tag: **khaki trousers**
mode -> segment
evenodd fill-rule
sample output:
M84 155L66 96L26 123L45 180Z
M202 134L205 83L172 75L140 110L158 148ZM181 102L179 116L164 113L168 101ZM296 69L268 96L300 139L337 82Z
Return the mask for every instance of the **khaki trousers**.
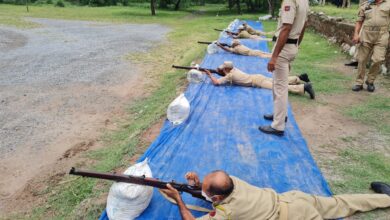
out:
M302 83L298 76L289 76L288 79L288 91L295 94L303 95L304 93L304 84L300 84ZM253 75L253 87L256 87L268 89L272 89L273 87L273 79L271 78L269 78L259 74L255 74L257 75Z
M346 217L358 212L365 212L380 208L386 208L390 207L390 196L383 194L354 194L338 195L330 197L315 196L298 191L291 191L279 195L279 201L287 203L288 208L287 215L289 220L311 220L334 219Z
M274 114L274 119L271 125L271 127L282 132L285 128L285 118L287 115L288 93L288 78L290 70L289 65L295 58L298 52L298 46L294 44L285 44L282 50L277 59L275 67L275 71L273 73L273 99L274 109L273 116Z
M257 56L263 58L270 58L272 54L268 53L258 50L250 50L248 54L248 56Z
M389 34L388 32L383 32L377 42L374 43L370 42L363 42L360 44L357 56L358 66L358 74L356 80L356 85L363 85L366 73L366 65L370 57L371 52L372 54L371 58L372 62L371 67L368 73L367 78L367 83L374 83L375 80L380 71L381 66L384 62L386 54L388 42ZM378 35L378 33L375 34Z

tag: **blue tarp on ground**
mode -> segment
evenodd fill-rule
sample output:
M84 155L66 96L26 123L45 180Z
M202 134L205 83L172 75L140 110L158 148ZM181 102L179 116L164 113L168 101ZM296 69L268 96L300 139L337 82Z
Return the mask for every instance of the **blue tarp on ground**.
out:
M196 171L202 177L212 170L221 169L258 187L269 187L281 192L292 190L299 190L309 193L324 195L331 195L330 189L317 166L310 153L289 107L288 116L289 117L284 138L260 133L257 126L271 123L263 119L263 114L273 112L272 91L265 89L240 87L236 86L214 86L207 77L204 83L190 84L185 93L191 105L191 112L187 121L176 127L166 121L160 134L140 159L149 158L153 176L166 181L173 180L180 182L185 182L184 176L187 171ZM201 66L208 68L215 68L227 60L233 61L234 65L240 69L251 74L260 73L270 76L266 71L267 59L230 54L225 52L221 52L217 54L206 55ZM155 190L151 203L138 219L180 219L180 215L177 207L164 199L157 190ZM261 42L253 40L240 40L243 44L251 48L268 51L266 42ZM207 203L183 193L183 198L186 203L208 207ZM247 22L256 29L262 29L261 23L252 21ZM108 219L104 212L100 219ZM199 212L193 212L197 216L204 214ZM220 39L225 42L231 39Z

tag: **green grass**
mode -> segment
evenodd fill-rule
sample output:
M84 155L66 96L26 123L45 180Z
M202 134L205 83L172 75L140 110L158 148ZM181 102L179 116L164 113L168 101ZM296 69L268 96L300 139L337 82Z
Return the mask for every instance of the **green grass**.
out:
M390 102L388 96L377 95L368 97L365 102L354 106L351 106L345 109L344 113L349 116L365 124L373 126L377 128L380 132L389 137L390 137Z
M341 93L346 91L346 86L351 80L351 78L339 72L334 64L336 60L344 59L345 55L341 54L339 48L334 45L329 43L326 39L309 30L305 33L304 39L300 47L300 50L298 55L292 66L292 72L299 74L305 72L309 75L316 93L323 94Z
M334 5L330 4L323 6L313 6L310 8L314 11L319 12L324 12L326 15L334 17L340 17L344 18L348 21L354 22L356 20L358 12L358 4L352 4L350 8L338 8Z
M331 162L337 175L341 177L340 180L336 180L330 181L331 188L335 194L358 193L374 193L369 190L370 183L374 181L390 182L390 157L376 152L369 152L353 149L347 149L341 151L338 159ZM354 216L354 219L375 220L385 220L390 214L389 210L377 210L377 211L361 214Z
M172 30L168 35L168 41L147 53L129 55L128 59L154 68L147 73L153 82L147 90L150 94L146 97L137 101L128 107L128 118L121 120L119 130L106 134L104 138L106 145L103 149L88 153L85 157L94 162L86 164L77 165L104 172L129 166L129 159L138 151L144 147L140 140L141 133L165 115L167 105L178 95L177 88L183 87L186 81L183 72L170 69L171 64L187 65L193 60L203 57L205 52L205 46L196 44L197 40L202 40L206 41L215 40L220 34L211 28L225 28L237 15L228 15L223 6L213 5L202 8L201 12L195 12L193 8L178 12L157 10L157 17L150 16L149 8L119 7L108 7L100 8L78 7L56 8L49 5L30 7L30 13L26 13L24 6L1 5L0 16L0 23L23 28L32 28L37 26L33 23L23 21L23 16L100 21L119 23L157 23L169 26ZM65 176L63 180L64 184L51 185L43 192L38 193L47 195L47 203L34 209L31 213L23 214L16 214L8 217L12 219L96 219L104 208L104 204L93 204L102 194L108 191L110 184L106 182ZM242 19L257 18L253 15L247 14L239 17Z

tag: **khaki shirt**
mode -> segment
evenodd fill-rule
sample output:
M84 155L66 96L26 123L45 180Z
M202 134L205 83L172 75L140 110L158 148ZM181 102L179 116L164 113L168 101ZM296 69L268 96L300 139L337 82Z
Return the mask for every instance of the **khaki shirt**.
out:
M260 74L252 74L254 75L247 74L236 68L233 68L227 75L223 77L218 79L218 83L221 84L225 84L227 83L232 84L249 87L256 86L260 84L262 80L268 78Z
M374 43L382 45L386 47L388 45L388 41L390 20L390 0L383 0L381 3L377 4L375 2L370 4L371 3L366 2L361 5L359 9L357 21L363 22L361 33L361 42Z
M370 4L371 3L366 2L361 5L359 9L357 21L364 21L363 25L367 27L386 27L388 28L390 24L390 0L383 0L381 3L377 4L375 2Z
M275 220L279 218L279 210L278 195L274 190L266 188L259 188L251 185L242 180L241 180L233 176L229 176L232 178L234 185L234 189L232 193L219 204L213 204L214 210L208 214L196 219L205 220L219 220L223 219L244 220Z
M282 25L285 24L292 24L292 28L289 34L288 38L293 39L298 39L300 36L302 30L307 19L307 18L309 11L309 5L308 0L285 0L282 2L282 6L280 10L277 30L275 34L276 37L278 37L280 33Z
M245 39L250 38L253 36L251 34L244 30L240 32L237 36L237 38L244 38Z

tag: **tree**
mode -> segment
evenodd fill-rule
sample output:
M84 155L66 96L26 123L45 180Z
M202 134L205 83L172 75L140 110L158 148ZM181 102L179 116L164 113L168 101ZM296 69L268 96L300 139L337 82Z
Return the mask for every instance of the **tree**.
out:
M152 16L155 16L156 15L155 10L155 0L151 0L151 12Z
M234 4L233 0L228 0L228 6L229 10L233 10L232 9L234 5Z
M178 11L180 6L181 0L178 0L175 5L174 10L177 11Z
M268 6L268 14L269 14L273 17L275 17L275 0L267 0L269 8Z
M239 12L237 13L241 15L242 13L241 14L240 0L236 0L237 10Z

